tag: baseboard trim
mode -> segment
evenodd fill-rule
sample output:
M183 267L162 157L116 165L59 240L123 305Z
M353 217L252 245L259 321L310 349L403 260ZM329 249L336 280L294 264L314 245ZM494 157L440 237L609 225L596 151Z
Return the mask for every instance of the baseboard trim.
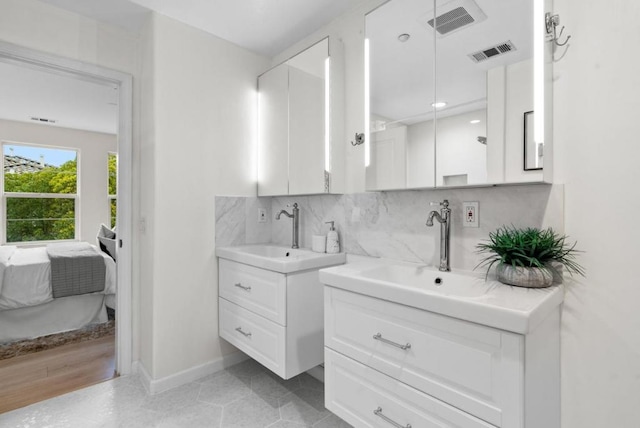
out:
M209 375L246 360L250 357L241 352L236 352L201 365L193 367L171 375L158 379L152 379L143 363L137 360L133 365L134 371L139 373L141 381L145 388L149 394L157 394L196 380L202 377Z

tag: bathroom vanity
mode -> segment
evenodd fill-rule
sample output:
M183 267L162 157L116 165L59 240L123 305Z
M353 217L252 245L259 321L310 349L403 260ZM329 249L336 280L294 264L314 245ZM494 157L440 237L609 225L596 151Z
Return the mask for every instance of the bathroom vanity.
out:
M282 378L288 379L322 363L324 358L323 351L323 287L318 278L318 268L344 263L346 254L324 254L302 249L294 249L272 245L249 245L248 246L217 248L216 253L219 258L219 335Z
M522 289L484 280L484 276L441 272L425 266L376 259L322 270L319 277L325 285L325 404L327 408L356 427L450 427L558 428L560 424L560 305L563 299L561 285L545 289Z

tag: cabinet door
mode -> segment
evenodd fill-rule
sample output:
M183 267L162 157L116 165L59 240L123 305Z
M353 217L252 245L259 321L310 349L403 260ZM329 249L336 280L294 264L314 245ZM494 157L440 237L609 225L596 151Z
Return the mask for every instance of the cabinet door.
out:
M258 195L262 196L283 195L288 193L288 121L288 68L287 64L282 64L259 76L258 83L259 98L258 105Z
M289 73L290 136L289 167L289 194L312 194L325 192L325 104L324 100L325 82L323 77L292 66L289 66Z

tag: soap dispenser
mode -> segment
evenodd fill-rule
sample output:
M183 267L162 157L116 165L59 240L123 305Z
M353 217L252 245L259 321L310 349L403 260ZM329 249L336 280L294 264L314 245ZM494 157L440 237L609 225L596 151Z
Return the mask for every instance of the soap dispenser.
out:
M324 222L330 225L330 229L327 235L326 250L327 254L335 254L340 252L339 237L337 232L334 226L334 221Z

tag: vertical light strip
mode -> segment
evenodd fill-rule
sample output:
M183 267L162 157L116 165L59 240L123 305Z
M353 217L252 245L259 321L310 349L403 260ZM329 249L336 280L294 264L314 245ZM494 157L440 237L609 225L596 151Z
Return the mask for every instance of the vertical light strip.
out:
M254 135L253 139L254 143L253 163L254 175L253 179L257 185L261 182L260 172L260 165L259 161L261 149L260 146L261 142L260 133L261 128L260 99L260 94L259 87L257 87L255 93L255 118L256 116Z
M545 51L545 26L543 21L544 15L544 0L534 0L533 26L534 28L533 34L534 38L534 125L535 157L536 167L539 167L539 148L544 144L545 94L545 90L544 86L545 82Z
M364 147L365 145L365 168L370 165L370 131L370 80L369 57L369 39L365 37L364 44L364 119L364 127L363 131L365 138Z
M325 166L325 171L331 172L331 147L330 145L331 141L330 130L331 132L330 123L330 90L331 86L330 75L330 57L327 57L324 64L325 68L324 72L325 82L325 113L324 111L325 119Z

